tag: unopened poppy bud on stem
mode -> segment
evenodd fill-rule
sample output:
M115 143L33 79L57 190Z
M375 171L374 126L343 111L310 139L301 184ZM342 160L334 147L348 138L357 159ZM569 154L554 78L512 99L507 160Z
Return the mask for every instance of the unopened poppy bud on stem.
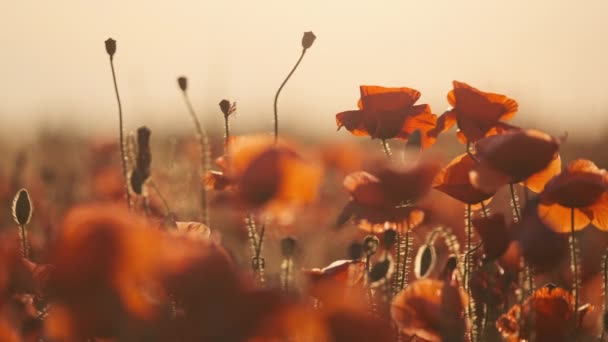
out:
M187 90L188 82L187 78L183 76L182 76L178 78L177 81L180 89L184 92Z
M106 51L111 58L112 58L116 51L116 40L112 39L113 38L108 38L105 42L105 47Z
M225 117L227 117L231 114L235 112L236 108L236 103L232 103L228 100L226 99L224 99L219 102L219 106L221 110Z
M316 37L312 31L307 31L309 32L304 32L302 39L302 46L305 50L311 47L314 42L316 38Z

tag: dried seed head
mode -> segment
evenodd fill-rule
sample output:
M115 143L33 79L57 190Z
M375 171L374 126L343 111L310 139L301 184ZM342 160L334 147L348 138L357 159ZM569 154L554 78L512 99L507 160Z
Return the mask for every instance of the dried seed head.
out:
M292 237L286 237L281 240L281 250L283 257L287 258L292 257L294 253L296 248L296 240Z
M312 31L307 31L309 32L304 32L302 39L302 46L305 50L311 47L314 42L316 38L316 37Z
M384 236L383 243L384 249L388 250L394 246L397 241L397 233L394 229L389 229L385 231Z
M424 244L418 250L417 254L415 258L414 269L415 274L417 278L425 278L430 274L434 267L437 257L435 249L432 245Z
M15 196L13 200L12 207L12 212L14 221L19 225L27 225L30 221L33 209L31 199L29 194L26 189L20 189Z
M351 260L356 260L360 259L363 255L363 246L360 242L354 241L348 248L348 255Z
M111 58L113 57L116 51L116 40L112 39L113 38L108 38L105 42L105 47L106 51Z
M188 80L186 77L182 76L177 79L178 85L181 90L185 92L187 89L188 84Z
M228 100L226 99L224 99L219 102L219 106L221 110L225 117L227 117L236 111L236 103L232 103Z
M363 246L363 250L366 256L370 256L376 253L379 243L379 239L376 237L372 235L368 235L364 240Z

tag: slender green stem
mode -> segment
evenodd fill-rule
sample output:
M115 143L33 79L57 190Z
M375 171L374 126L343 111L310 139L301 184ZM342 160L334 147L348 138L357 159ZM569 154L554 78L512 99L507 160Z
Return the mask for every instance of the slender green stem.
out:
M382 139L381 141L382 143L383 149L386 155L389 160L392 160L392 153L389 145L386 139Z
M274 130L275 144L277 143L278 139L279 124L278 121L278 100L280 93L285 85L291 77L301 62L305 54L306 50L307 49L303 49L300 56L298 60L290 72L284 80L277 91L275 95L274 102Z
M228 149L230 137L230 131L229 120L228 115L225 115L224 125L225 131L225 135L224 154L227 155L228 153Z
M110 56L110 63L112 75L116 98L118 106L119 122L119 140L121 156L123 178L124 182L126 195L127 203L129 210L131 210L131 199L129 187L128 182L127 163L125 151L124 134L123 119L122 106L119 93L114 65L112 56Z
M210 168L210 150L207 132L202 127L186 91L182 91L185 103L195 126L196 133L200 148L201 168L201 175L203 178ZM209 214L207 190L204 184L201 188L201 222L209 226Z

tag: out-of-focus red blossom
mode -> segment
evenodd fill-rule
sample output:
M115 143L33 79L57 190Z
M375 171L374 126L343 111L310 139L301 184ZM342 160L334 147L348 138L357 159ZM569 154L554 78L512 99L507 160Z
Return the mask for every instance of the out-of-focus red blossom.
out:
M495 259L503 255L507 249L511 241L511 237L506 224L505 218L503 214L497 213L499 214L493 214L487 217L484 216L478 217L472 219L472 224L478 233L483 243L483 247L486 257L490 259Z
M228 184L233 184L235 188L235 196L239 204L251 209L261 209L270 215L285 218L289 216L291 209L316 201L323 168L314 161L306 158L291 145L281 140L275 146L273 137L267 136L242 136L229 144L226 172L222 174L226 177ZM217 179L213 182L207 182L217 184Z
M338 282L330 281L319 283L310 294L317 299L320 303L317 309L313 309L309 304L300 302L291 304L263 324L255 338L248 341L286 341L305 342L309 341L330 342L363 342L372 341L385 342L394 341L396 336L393 328L388 320L383 320L371 314L367 307L365 293L362 287L347 287Z
M360 89L361 97L358 103L359 109L339 113L335 116L338 129L344 127L356 136L368 136L372 138L387 139L395 138L407 140L414 131L420 130L422 134L422 146L426 148L435 142L435 137L428 136L427 132L435 127L437 119L436 115L432 114L430 106L426 104L415 105L421 94L417 90L405 87L398 88L394 87L368 86L362 85Z
M572 162L563 171L548 182L539 196L540 202L538 209L539 216L550 228L560 233L570 232L572 224L571 219L572 209L574 212L574 230L578 231L583 229L591 223L600 230L608 231L608 172L603 169L599 169L592 161L580 159Z
M534 336L536 341L543 342L573 341L586 312L593 308L584 305L580 308L574 308L574 299L569 292L554 285L548 285L534 292L522 305L516 304L508 312L497 319L496 326L504 337L511 340L516 338L527 340ZM577 311L579 316L577 321Z
M161 247L160 233L147 225L146 221L129 213L124 207L110 204L100 205L82 205L71 209L66 216L52 251L50 259L55 268L48 282L48 296L53 304L48 318L45 322L47 332L59 340L69 340L87 337L105 337L116 336L126 324L153 319L157 313L152 277L158 267Z
M174 230L170 230L169 232L177 236L183 236L191 239L204 241L209 239L211 232L210 228L204 224L199 222L176 222L176 226Z
M522 220L513 226L513 238L518 241L524 258L533 269L535 273L539 274L554 270L564 259L568 257L569 247L567 235L557 233L549 228L540 218L538 214L538 203L535 201L530 201L526 206L522 212Z
M233 184L226 174L227 170L227 162L226 157L223 156L216 159L215 164L219 167L220 171L209 171L204 177L204 186L210 189L221 191L225 190L230 189Z
M415 202L424 197L430 190L433 179L439 170L439 164L434 161L423 161L402 170L386 167L382 168L373 175L363 171L350 174L344 179L344 185L351 195L351 200L344 209L345 216L352 217L362 229L379 234L387 229L403 229L408 226L413 227L421 223L424 218L424 213L415 206Z
M125 191L124 180L119 168L111 166L101 168L93 174L92 187L92 194L95 199L105 201L119 201L125 198Z
M494 192L504 185L523 182L525 186L538 193L542 190L547 182L561 171L561 160L557 151L560 143L556 138L537 130L526 129L508 131L503 134L487 137L478 141L475 146L477 158L479 162L475 164L470 174L471 182L475 187L487 192Z
M447 94L448 101L452 107L438 118L436 127L428 133L431 137L436 137L441 133L451 128L454 124L458 124L459 130L457 134L460 141L464 143L469 142L473 143L487 136L503 132L514 127L502 122L512 118L518 110L518 105L516 101L504 95L484 92L477 89L465 83L457 81L453 81L453 89Z
M363 165L364 156L362 151L355 145L343 143L332 143L320 147L320 155L324 165L328 169L337 171L341 173L348 173L360 170Z
M404 334L419 336L430 341L465 341L466 324L464 314L464 310L468 301L468 297L462 289L450 285L442 281L426 278L415 281L408 286L393 299L391 311L392 317Z
M217 249L217 247L210 246L205 252L188 260L182 267L173 268L173 272L167 274L164 282L176 302L177 309L175 319L167 321L161 330L162 340L193 341L244 341L253 336L262 322L268 320L280 311L284 304L280 294L274 291L255 288L252 283L240 278L234 266L223 251Z
M476 204L489 199L493 196L494 192L485 192L478 189L471 184L469 173L475 166L476 162L469 154L465 153L456 157L444 168L439 172L433 182L433 187L438 190L466 204Z

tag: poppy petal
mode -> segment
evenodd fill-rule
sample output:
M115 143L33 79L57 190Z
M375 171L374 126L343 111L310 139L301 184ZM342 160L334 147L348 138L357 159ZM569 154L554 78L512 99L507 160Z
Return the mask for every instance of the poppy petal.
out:
M347 111L336 114L336 122L339 130L340 128L344 127L355 136L366 136L370 135L365 126L363 120L364 112L359 110L354 110L350 111Z
M432 145L436 140L436 138L428 133L435 128L437 124L437 116L431 112L431 107L427 104L422 105L417 105L409 108L407 118L404 123L400 133L396 138L408 139L411 134L418 130L421 132L422 143L422 147L426 148Z
M450 110L445 112L437 118L436 125L435 127L428 131L428 136L436 138L440 134L448 130L456 123L455 113Z
M608 231L608 193L604 193L601 197L599 201L594 204L590 209L593 215L592 224L599 229L603 231Z
M493 196L493 193L486 193L474 187L471 183L469 174L476 162L466 153L455 158L438 174L433 183L434 188L445 193L450 196L462 202L469 204L475 204L485 200Z
M373 112L386 111L391 111L406 107L412 106L419 98L421 94L417 90L406 87L393 87L371 86L362 85L360 88L361 97L358 108Z
M542 203L538 205L538 214L542 221L550 228L556 232L561 233L571 233L571 208L568 208L555 203L548 205ZM578 209L574 209L574 231L579 231L584 229L591 222L591 218L584 212Z
M546 168L545 168L539 172L534 174L525 180L524 185L531 190L537 193L539 193L543 190L545 186L554 176L558 175L561 171L562 165L560 155L556 153L553 159Z

